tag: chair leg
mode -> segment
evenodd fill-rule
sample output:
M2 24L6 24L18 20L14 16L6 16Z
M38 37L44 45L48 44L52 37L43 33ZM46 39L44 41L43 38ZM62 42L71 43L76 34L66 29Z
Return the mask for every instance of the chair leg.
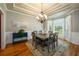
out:
M55 48L55 43L53 43L52 46L52 50L56 49Z
M57 40L56 45L58 48L58 42Z
M54 48L54 44L52 44L52 51Z
M37 42L35 40L35 47L37 50L37 43L36 45Z
M34 41L32 41L32 45L36 48L34 49L37 49L36 42Z
M49 52L49 45L48 47L48 54Z
M35 47L37 50L37 45L35 43Z
M32 41L32 45L34 46L34 41Z
M54 44L52 44L52 51L54 48Z

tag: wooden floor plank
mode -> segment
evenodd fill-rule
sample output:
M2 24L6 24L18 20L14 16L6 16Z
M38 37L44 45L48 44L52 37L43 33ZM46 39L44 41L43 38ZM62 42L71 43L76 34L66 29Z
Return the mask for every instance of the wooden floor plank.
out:
M20 55L25 56L32 56L33 55L26 45L24 44L27 42L21 42L19 43L6 45L8 46L3 50L1 50L0 55L3 56L22 56Z

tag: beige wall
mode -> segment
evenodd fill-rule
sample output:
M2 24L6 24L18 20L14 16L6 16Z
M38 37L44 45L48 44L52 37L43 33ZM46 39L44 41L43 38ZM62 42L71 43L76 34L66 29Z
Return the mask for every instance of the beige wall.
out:
M39 30L37 31L42 30L42 26L41 28L42 24L38 22L35 18L36 17L32 17L29 15L23 15L15 12L9 11L7 11L7 15L6 28L6 32L15 32L19 30L20 28L24 28L26 31L30 31Z
M79 45L79 10L76 11L71 14L71 37L70 41L75 44Z
M12 43L12 33L14 32L18 32L18 30L22 28L23 29L27 32L28 32L28 39L31 39L31 32L33 31L37 31L42 30L42 24L35 19L36 18L29 15L26 15L18 13L11 11L7 11L7 15L6 20L7 18L6 23L6 40L7 44L10 43Z
M72 15L71 20L72 18L71 23L71 32L79 32L79 10L76 11L71 14Z

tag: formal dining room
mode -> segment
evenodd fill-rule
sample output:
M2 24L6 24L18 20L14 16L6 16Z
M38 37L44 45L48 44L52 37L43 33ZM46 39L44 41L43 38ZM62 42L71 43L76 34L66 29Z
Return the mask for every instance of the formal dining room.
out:
M0 56L79 56L79 3L0 3Z

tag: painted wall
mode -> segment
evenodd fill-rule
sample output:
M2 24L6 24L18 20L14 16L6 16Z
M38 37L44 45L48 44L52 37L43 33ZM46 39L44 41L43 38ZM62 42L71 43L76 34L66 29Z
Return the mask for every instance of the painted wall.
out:
M79 45L79 10L76 11L71 14L71 39L70 40L71 42L76 44Z
M34 31L38 31L42 30L42 24L35 19L36 18L29 15L25 15L11 11L7 11L7 15L6 19L7 17L6 26L6 42L8 43L12 43L12 33L14 32L18 32L19 29L24 29L27 33L28 31L28 37L29 35L28 39L31 39L31 32Z
M79 10L76 11L71 14L72 15L71 19L72 17L71 24L71 31L74 32L79 32Z

